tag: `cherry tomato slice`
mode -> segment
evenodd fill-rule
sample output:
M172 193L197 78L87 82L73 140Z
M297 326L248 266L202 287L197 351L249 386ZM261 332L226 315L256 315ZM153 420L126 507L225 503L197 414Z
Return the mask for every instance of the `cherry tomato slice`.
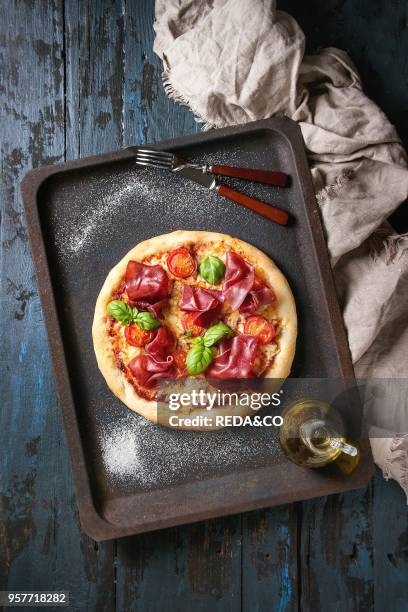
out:
M133 346L138 347L143 347L151 340L153 335L151 330L144 330L134 323L129 324L131 325L126 326L125 331L125 336L127 343Z
M270 322L264 317L259 315L254 315L249 317L245 322L244 329L244 333L259 338L260 343L264 345L270 343L274 339L275 335L275 330L274 325Z
M184 312L181 317L181 321L184 332L190 332L191 336L195 337L202 336L207 329L195 323L194 320L196 313Z
M178 278L187 278L193 274L194 274L197 268L197 264L196 261L188 250L188 249L182 247L170 252L167 256L167 265L169 270L172 274Z
M187 376L188 373L186 365L186 356L187 354L185 350L181 349L175 349L172 353L174 361L175 366L177 371L177 376L181 377L183 376Z

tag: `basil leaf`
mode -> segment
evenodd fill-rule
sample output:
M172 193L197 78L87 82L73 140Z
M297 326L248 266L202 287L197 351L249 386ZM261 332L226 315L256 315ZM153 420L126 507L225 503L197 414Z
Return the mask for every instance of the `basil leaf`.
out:
M222 260L215 256L210 255L205 258L201 263L199 268L200 274L207 282L214 285L219 283L224 276L225 272L225 265Z
M190 375L194 376L199 374L203 372L211 363L213 359L213 354L211 349L207 347L202 344L197 344L187 352L186 361L187 369Z
M217 343L224 337L231 337L234 333L232 329L225 324L221 322L219 322L208 329L205 333L203 339L204 344L206 347L210 347Z
M197 336L199 337L194 337L192 340L192 344L197 345L203 345L204 343L203 337L201 336Z
M124 302L120 300L113 300L108 305L108 313L112 316L122 324L127 325L131 323L134 319L135 313L135 309L132 309L129 305Z
M146 330L152 330L157 328L161 325L160 321L153 316L151 312L145 311L147 312L138 312L135 316L133 320L141 329Z

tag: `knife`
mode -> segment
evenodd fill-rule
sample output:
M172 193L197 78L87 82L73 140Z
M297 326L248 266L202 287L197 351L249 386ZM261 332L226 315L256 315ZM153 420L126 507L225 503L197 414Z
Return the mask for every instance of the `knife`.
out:
M216 192L216 193L261 215L280 225L287 225L289 218L288 213L261 200L256 199L239 192L225 185L218 183L214 176L207 173L205 166L199 169L190 165L180 165L173 168L171 171L208 189Z
M188 164L194 167L201 168L203 172L218 175L236 178L275 186L284 187L288 186L290 182L290 178L289 175L279 171L273 171L256 169L221 165L214 164L201 166L194 164Z

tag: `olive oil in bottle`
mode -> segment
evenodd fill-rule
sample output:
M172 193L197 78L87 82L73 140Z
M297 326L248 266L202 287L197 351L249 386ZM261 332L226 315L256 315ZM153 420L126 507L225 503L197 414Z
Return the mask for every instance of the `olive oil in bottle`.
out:
M299 400L285 409L282 415L283 423L280 429L280 443L287 457L299 465L312 468L322 467L334 461L344 454L353 459L354 468L358 463L358 449L346 441L344 434L344 424L338 412L328 404L324 402L311 400Z

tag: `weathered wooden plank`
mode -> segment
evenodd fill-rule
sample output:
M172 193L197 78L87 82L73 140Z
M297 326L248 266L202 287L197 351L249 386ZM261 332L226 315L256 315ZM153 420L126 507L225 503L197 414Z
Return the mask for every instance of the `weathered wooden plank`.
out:
M10 3L1 5L1 79L2 171L1 282L2 316L1 336L2 356L1 397L4 402L1 414L1 500L4 517L0 567L3 588L33 587L37 580L43 581L42 574L47 563L33 564L40 556L40 550L49 539L47 532L48 521L52 524L56 505L54 477L46 475L45 456L55 455L61 439L58 432L59 424L52 414L56 406L41 316L19 193L19 180L28 167L61 159L63 155L63 127L60 122L62 97L61 54L61 27L54 9L42 11L40 21L30 12ZM32 68L23 64L27 57L32 58ZM52 24L53 18L57 21L54 33ZM50 508L42 511L44 501ZM37 86L33 91L33 75ZM61 497L69 491L60 490Z
M374 605L373 578L372 507L372 484L368 488L339 495L335 495L302 503L303 511L299 527L301 535L300 562L300 574L301 584L300 601L302 610L311 611L328 609L341 611L346 610L360 611L372 610Z
M63 6L61 1L46 3L12 1L0 6L1 84L2 169L1 284L2 320L1 333L2 359L1 394L3 409L0 413L2 542L0 549L1 589L65 589L72 592L73 609L111 609L108 589L103 595L98 588L98 580L113 585L112 561L87 538L80 534L70 471L55 394L41 310L26 233L19 190L20 179L30 167L64 160L65 147Z
M69 133L78 148L69 152L74 156L82 157L118 149L123 146L123 93L124 71L124 2L105 0L89 0L85 1L70 0L66 2L66 17L65 24L67 35L67 104Z
M271 610L278 612L285 612L298 610L298 572L297 563L298 537L297 528L298 524L297 513L298 503L277 508L261 510L243 515L243 548L242 571L242 611L247 612L260 612Z
M153 52L154 32L153 28L154 16L154 3L149 0L140 0L136 2L127 2L125 10L125 70L124 93L124 141L127 146L132 144L153 142L200 131L200 127L195 120L193 114L188 108L181 106L166 96L161 80L162 62Z
M374 599L376 612L399 612L408 608L408 511L405 494L395 481L386 482L377 469L374 482L373 513L374 567Z
M199 523L185 527L181 527L118 541L117 590L117 609L121 611L178 612L193 610L200 612L214 611L225 612L234 612L241 609L240 594L240 576L241 566L240 543L240 522L233 518L229 518Z

